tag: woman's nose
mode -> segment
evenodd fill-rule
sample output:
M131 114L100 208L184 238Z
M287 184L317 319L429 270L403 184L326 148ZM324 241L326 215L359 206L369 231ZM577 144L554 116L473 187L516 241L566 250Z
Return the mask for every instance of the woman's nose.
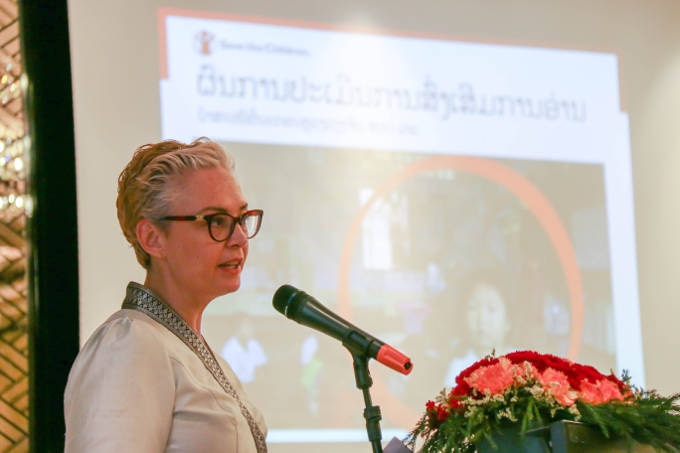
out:
M234 230L230 238L226 242L228 246L242 246L248 242L248 236L245 228L242 224L238 223L234 226Z

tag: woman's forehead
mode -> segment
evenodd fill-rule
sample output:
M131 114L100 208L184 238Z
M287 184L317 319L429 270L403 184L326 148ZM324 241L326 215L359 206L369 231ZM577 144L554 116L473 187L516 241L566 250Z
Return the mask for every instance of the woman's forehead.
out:
M173 193L172 204L191 205L198 209L207 206L218 206L227 209L242 206L246 202L239 184L232 172L221 167L214 168L191 170L176 176L173 181Z
M474 290L471 295L469 302L472 303L487 302L503 304L503 299L498 289L491 285L483 284L479 284Z

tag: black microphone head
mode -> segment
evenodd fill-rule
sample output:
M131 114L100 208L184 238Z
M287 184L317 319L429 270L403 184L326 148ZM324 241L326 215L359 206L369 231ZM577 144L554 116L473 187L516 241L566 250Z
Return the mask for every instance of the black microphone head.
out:
M273 305L276 310L281 313L290 318L291 316L288 311L293 300L300 292L297 288L287 284L281 286L275 293L273 297Z

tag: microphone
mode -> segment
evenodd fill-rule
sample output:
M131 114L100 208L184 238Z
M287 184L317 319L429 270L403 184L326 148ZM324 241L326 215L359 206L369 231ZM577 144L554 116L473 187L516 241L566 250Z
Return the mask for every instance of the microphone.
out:
M412 371L413 366L409 358L397 350L351 324L331 311L311 296L290 285L283 285L275 293L273 297L273 305L275 309L287 317L303 325L310 327L337 339L354 354L374 359L386 366L406 375Z

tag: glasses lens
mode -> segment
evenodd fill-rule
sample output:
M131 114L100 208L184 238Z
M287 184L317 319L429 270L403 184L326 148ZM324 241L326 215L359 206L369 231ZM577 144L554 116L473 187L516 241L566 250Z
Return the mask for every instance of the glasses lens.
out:
M222 241L226 240L230 233L234 220L226 214L215 214L210 217L209 226L210 233L212 237L215 241Z
M254 213L249 213L244 216L243 223L248 238L252 238L258 233L260 226L261 221L261 217L259 212L252 212Z

